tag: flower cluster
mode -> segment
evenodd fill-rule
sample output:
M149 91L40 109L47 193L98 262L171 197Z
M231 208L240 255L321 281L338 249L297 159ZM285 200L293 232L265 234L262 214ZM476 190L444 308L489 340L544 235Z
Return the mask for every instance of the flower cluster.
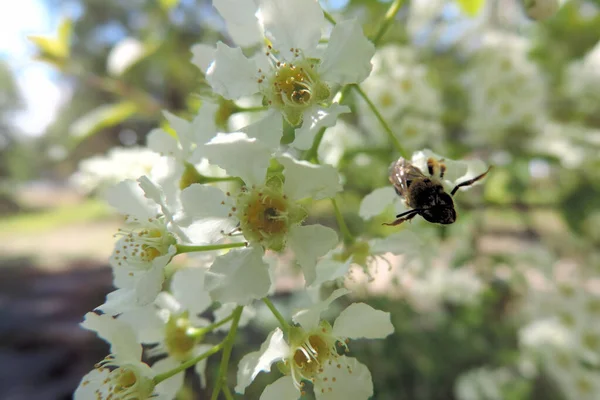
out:
M596 46L589 51L582 59L573 62L566 68L564 79L564 90L567 97L573 101L581 112L588 114L593 114L600 103L600 41Z
M596 397L600 390L600 382L597 377L597 369L600 365L600 330L596 323L600 310L600 294L595 281L586 279L568 267L570 277L566 279L559 276L555 283L546 284L543 290L532 291L528 299L533 314L537 317L519 331L519 343L522 350L523 362L532 363L539 372L547 374L555 381L566 398L592 399Z
M507 136L512 139L507 142L520 141L538 132L547 118L546 93L546 83L537 65L528 58L530 44L521 37L501 32L491 31L483 35L480 46L474 54L468 69L463 76L464 85L466 86L470 108L467 124L469 131L468 139L475 145L491 143L496 145Z
M443 110L440 91L432 84L431 72L425 64L419 62L415 50L411 48L389 45L378 50L373 58L373 72L365 81L363 87L382 115L396 130L397 137L402 138L402 142L405 147L412 150L420 149L428 143L436 143L436 151L443 150L444 129L440 121ZM369 131L371 140L385 141L385 136L377 120L372 113L367 112L366 105L361 101L363 110L361 114L363 126Z
M347 355L349 339L385 337L393 332L389 314L358 302L347 307L332 324L320 316L334 300L350 292L345 288L335 290L327 299L295 313L290 325L267 297L277 288L274 278L277 258L288 257L299 267L307 287L315 295L323 283L336 281L347 272L349 262L334 261L332 251L340 245L337 231L323 225L306 223L311 202L334 198L342 189L339 173L333 166L316 162L321 156L303 161L300 150L310 149L319 131L337 124L338 116L351 110L333 99L344 86L361 82L370 74L375 47L356 20L339 21L320 45L327 23L318 2L310 0L266 0L245 3L238 9L228 0L215 0L214 6L226 21L228 32L240 47L231 47L219 41L216 46L195 45L193 62L203 71L214 93L232 101L261 96L265 111L235 132L228 132L226 124L218 124L219 105L207 98L191 121L167 111L163 112L169 127L153 130L148 136L148 149L141 152L150 160L151 169L143 163L121 179L103 192L109 204L125 217L124 227L115 235L117 239L110 261L116 288L96 310L87 314L82 327L93 331L111 344L111 354L83 379L74 397L79 398L117 399L174 398L183 384L184 371L193 366L202 386L207 386L205 367L209 356L222 350L225 368L236 331L254 317L253 302L263 300L282 326L271 333L259 351L247 355L240 361L236 391L242 394L258 374L278 362L284 375L264 391L261 398L282 398L281 392L297 397L312 383L317 398L368 398L374 393L369 368ZM229 393L223 369L212 394ZM281 146L285 125L294 131L292 146ZM227 337L219 344L210 343L206 334L227 331ZM179 262L182 253L191 253L186 263ZM304 21L301 31L295 26L298 19ZM137 166L137 156L126 159Z
M487 170L481 161L454 161L420 147L441 137L441 95L430 80L430 72L410 49L391 46L379 50L374 58L377 35L371 42L356 19L334 22L315 0L269 0L247 1L216 0L212 3L223 19L233 44L195 44L192 61L204 74L213 96L202 96L200 109L189 119L164 110L165 125L147 134L147 153L153 168L138 168L102 192L108 202L125 218L110 259L116 288L96 310L87 314L82 327L93 331L111 344L111 354L83 379L74 397L78 398L118 399L175 398L183 385L185 371L193 367L202 387L208 387L205 370L209 357L222 351L222 358L212 397L232 398L227 379L228 366L237 330L250 322L257 313L257 303L267 307L279 324L258 350L241 357L234 391L244 395L259 373L277 364L283 375L263 391L260 399L297 398L312 389L317 399L368 399L374 392L370 369L349 354L351 339L383 339L394 332L390 314L360 302L347 305L332 322L322 316L337 299L352 293L344 279L353 264L367 270L389 252L421 259L424 238L408 229L380 239L356 238L347 226L336 199L344 187L338 169L346 150L374 143L383 147L388 139L405 158L404 146L415 150L410 163L446 192ZM475 303L482 284L468 271L424 270L423 280L403 290L414 304L423 299L423 292L430 292L431 303ZM312 304L292 314L290 323L268 297L279 289L276 277L283 260L288 267L293 265ZM398 211L406 209L392 186L377 189L362 200L359 215L368 220L395 203ZM371 133L367 139L339 118L352 110L341 102L349 89L356 89L368 106L361 108L363 124ZM340 234L310 213L322 199L333 207ZM257 111L252 118L229 118L246 101ZM454 288L445 291L443 281L451 281ZM393 133L385 120L399 126ZM398 10L400 2L393 2L389 10ZM214 344L220 332L227 337ZM384 28L395 14L389 13Z

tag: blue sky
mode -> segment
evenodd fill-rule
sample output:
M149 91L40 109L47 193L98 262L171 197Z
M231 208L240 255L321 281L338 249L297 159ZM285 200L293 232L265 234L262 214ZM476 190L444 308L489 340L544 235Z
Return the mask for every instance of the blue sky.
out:
M53 34L56 30L60 16L60 12L47 9L45 3L41 0L20 0L16 1L3 1L0 5L0 59L8 62L14 73L27 107L25 111L15 116L15 120L20 130L27 135L40 135L44 129L54 118L58 107L64 99L64 95L59 87L52 79L54 72L51 67L33 60L34 48L27 40L27 36L33 34Z

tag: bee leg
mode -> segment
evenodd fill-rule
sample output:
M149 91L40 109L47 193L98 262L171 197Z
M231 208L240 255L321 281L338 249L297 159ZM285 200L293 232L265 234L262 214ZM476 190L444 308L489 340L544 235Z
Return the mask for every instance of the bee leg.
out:
M439 164L440 168L440 178L441 180L444 176L446 169L446 165L443 163L441 163Z
M427 161L427 165L428 171L430 176L434 176L435 170L436 162L434 159L430 158L429 157Z
M395 226L400 224L406 221L408 221L415 217L417 215L423 210L420 209L412 209L397 215L396 220L390 223L383 223L383 225L390 226Z
M492 169L491 165L485 172L467 181L463 182L459 184L454 187L451 193L452 197L456 192L461 187L469 186L473 184L486 176L488 172Z

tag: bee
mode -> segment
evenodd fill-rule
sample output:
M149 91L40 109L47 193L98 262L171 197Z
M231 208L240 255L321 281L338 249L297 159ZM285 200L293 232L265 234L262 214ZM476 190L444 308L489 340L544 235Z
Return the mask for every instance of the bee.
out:
M399 158L396 162L392 163L389 170L389 180L393 185L397 194L404 199L406 204L411 209L395 216L397 220L383 225L396 226L419 215L429 222L441 224L453 224L456 220L457 216L452 198L459 188L471 185L485 177L490 170L491 166L483 173L467 181L457 184L449 194L445 191L441 181L447 168L442 160L437 161L431 158L427 159L427 165L429 176L427 176L418 168L404 158Z

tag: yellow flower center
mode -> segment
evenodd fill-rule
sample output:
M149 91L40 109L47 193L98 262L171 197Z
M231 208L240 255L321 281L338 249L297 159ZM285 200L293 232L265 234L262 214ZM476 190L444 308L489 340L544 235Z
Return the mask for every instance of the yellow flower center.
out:
M304 378L309 379L322 372L322 365L332 356L331 351L327 343L318 335L311 335L295 352L293 358L294 362Z
M289 200L278 185L271 182L264 186L247 189L243 189L237 197L236 205L233 209L240 221L240 229L246 239L252 243L258 243L268 249L279 251L285 247L286 238L292 225L299 223L304 219L305 215L302 207Z

